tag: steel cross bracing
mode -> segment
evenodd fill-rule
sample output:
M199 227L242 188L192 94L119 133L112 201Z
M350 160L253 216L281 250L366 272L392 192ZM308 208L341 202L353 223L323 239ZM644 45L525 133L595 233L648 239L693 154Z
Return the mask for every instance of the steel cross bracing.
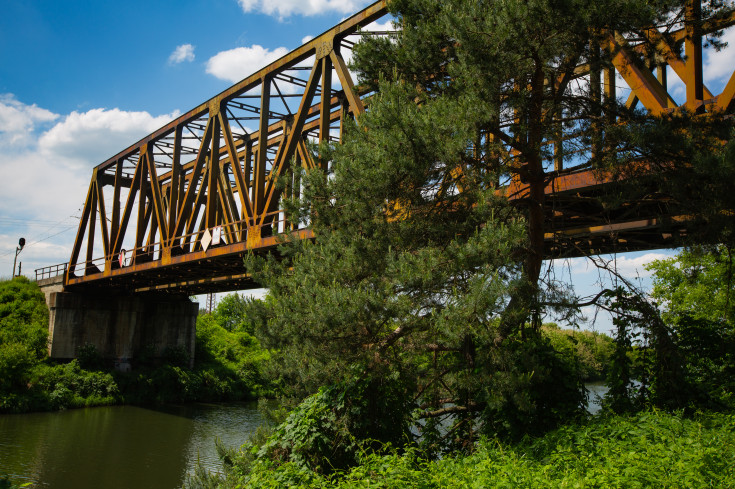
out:
M300 184L291 171L291 164L310 169L315 165L308 147L310 142L340 139L345 118L361 115L371 94L355 86L345 60L363 28L387 14L386 1L379 1L95 167L65 278L66 287L114 287L134 291L171 290L195 293L241 289L256 286L242 268L242 256L249 251L264 252L276 248L276 233L291 232L302 238L312 238L309 228L286 220L280 206L281 198L298 195ZM702 36L735 25L735 14L699 24L697 28L674 26L666 33L651 28L645 35L656 45L657 56L653 62L631 36L611 32L602 48L614 53L613 69L603 70L604 81L587 66L579 66L575 76L587 77L602 95L614 98L629 92L627 105L640 104L655 115L678 109L669 93L665 74L670 70L686 84L686 108L697 111L730 110L735 90L735 72L720 94L710 93L703 78ZM686 232L687 216L670 215L660 201L644 205L634 202L614 214L604 214L590 201L607 181L606 176L587 170L564 169L560 160L548 172L546 213L551 224L546 237L548 252L557 256L664 247L669 237ZM527 186L514 179L503 188L510 199L521 201L527 197ZM278 178L289 181L285 188L275 183ZM698 15L695 3L686 15ZM677 54L683 42L685 57Z

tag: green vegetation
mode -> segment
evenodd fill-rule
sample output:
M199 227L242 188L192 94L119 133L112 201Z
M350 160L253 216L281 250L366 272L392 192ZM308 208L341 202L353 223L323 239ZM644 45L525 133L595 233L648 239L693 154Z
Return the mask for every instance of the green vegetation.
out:
M80 348L78 358L68 363L57 363L47 357L48 312L43 295L36 284L22 277L0 283L0 414L128 403L251 400L274 395L273 387L264 377L263 371L270 354L261 348L258 341L241 324L243 319L230 309L231 304L244 299L225 298L213 315L200 315L198 319L194 369L188 369L189 359L186 352L173 349L165 352L163 360L144 355L138 358L133 370L125 373L114 371L92 346Z
M651 295L663 306L662 319L671 331L672 339L682 359L685 380L697 397L696 402L698 406L719 409L735 407L735 259L730 248L720 246L708 249L697 247L681 251L674 259L656 261L648 266L654 273L654 287Z
M582 380L586 382L603 381L607 379L609 373L608 369L614 349L614 343L612 338L603 333L574 329L561 329L554 323L546 323L542 325L542 333L549 338L552 348L563 357L565 362L576 367Z
M291 240L284 235L278 259L253 254L245 260L250 274L271 291L263 303L228 297L213 315L200 317L197 330L197 367L188 371L183 352L170 351L165 366L142 362L132 374L107 373L94 351L81 351L79 361L61 367L44 359L38 333L19 334L18 319L9 319L0 370L7 411L46 407L125 400L136 402L256 397L276 384L300 403L268 433L262 432L239 452L223 451L224 478L202 472L190 481L190 487L373 486L439 487L456 486L505 487L725 487L735 477L734 333L731 183L735 143L720 144L734 134L732 118L694 117L686 111L657 117L603 97L598 73L611 66L611 54L597 48L610 32L641 32L655 23L688 18L684 1L612 0L513 0L486 2L459 0L395 0L389 4L402 28L391 38L370 37L355 48L355 66L364 84L378 91L354 125L346 121L343 144L319 146L317 170L283 176L301 189L300 197L284 202L290 222L309 222L316 241ZM601 292L591 301L581 300L570 286L541 274L548 227L543 205L551 165L567 162L581 169L611 169L623 174L643 158L657 180L665 170L672 209L682 212L706 200L699 215L715 230L702 238L721 246L683 251L676 260L653 263L655 286L651 298L627 285ZM596 304L614 313L615 339L541 323L547 316L574 323L583 305ZM586 414L583 381L602 378L610 387L601 416L592 419ZM640 195L603 195L602 210L649 195L644 178L619 190ZM513 206L497 189L509 181L528 183L528 198ZM575 68L589 65L594 73L582 84ZM704 17L717 14L723 2L708 2ZM25 322L37 320L32 306L21 310ZM689 199L693 185L710 193ZM637 49L655 48L636 36Z
M190 481L190 489L214 487L226 488L305 487L343 487L428 488L465 487L501 488L510 487L545 488L572 487L584 488L673 487L731 487L735 474L735 415L702 415L692 419L656 411L649 411L630 416L609 416L578 424L569 424L540 438L530 438L512 446L489 438L480 439L473 454L448 456L438 460L429 460L415 450L399 451L387 446L383 451L359 450L357 464L348 470L323 475L306 468L300 459L284 463L263 458L253 462L247 446L238 454L229 454L226 477L211 476ZM241 470L244 465L249 466L246 474Z
M628 391L634 381L642 381L646 394L640 403L669 408L682 407L675 397L678 379L667 363L671 345L662 322L650 322L652 307L625 291L607 291L596 298L626 312L627 330L646 331L645 375L619 380L633 345L624 344L595 352L583 334L563 338L542 328L542 317L576 318L584 303L568 285L541 276L548 222L543 206L551 166L563 162L587 169L614 167L617 172L664 142L673 148L661 154L670 162L692 162L692 151L719 153L718 136L728 135L733 123L708 118L696 131L681 131L682 124L695 123L685 115L673 122L629 109L620 100L602 100L602 85L582 87L577 82L576 66L609 67L612 54L600 49L602 32L637 32L681 13L681 1L614 0L469 2L465 0L394 0L388 5L401 27L391 38L368 37L355 47L354 67L362 83L376 90L368 111L346 127L341 144L318 147L319 170L288 176L303 187L299 197L284 203L290 222L310 222L316 241L283 240L278 259L252 255L245 262L257 281L270 289L270 299L249 313L262 344L273 351L281 382L300 400L328 386L365 385L364 400L352 399L355 416L390 398L399 433L422 426L422 449L434 455L470 451L481 435L516 441L526 435L537 436L584 415L584 379L610 375ZM528 198L512 205L496 190L510 181L528 183ZM393 440L378 426L365 436L386 443ZM592 361L595 354L618 361L610 371ZM614 209L615 193L600 209ZM343 449L336 440L329 449Z

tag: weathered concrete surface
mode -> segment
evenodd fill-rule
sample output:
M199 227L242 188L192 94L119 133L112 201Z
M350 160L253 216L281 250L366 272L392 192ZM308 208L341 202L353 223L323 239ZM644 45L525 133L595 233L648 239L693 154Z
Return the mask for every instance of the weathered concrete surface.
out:
M50 302L50 294L54 292L62 292L64 288L64 274L53 277L39 280L38 279L37 283L45 295L47 306Z
M143 353L161 358L168 349L181 349L188 353L192 365L194 360L195 328L199 306L186 296L156 295L120 295L67 292L49 292L47 303L50 311L49 326L49 354L52 358L63 359L75 358L80 347L91 344L106 358L114 359L117 367L122 370L130 369L130 362Z

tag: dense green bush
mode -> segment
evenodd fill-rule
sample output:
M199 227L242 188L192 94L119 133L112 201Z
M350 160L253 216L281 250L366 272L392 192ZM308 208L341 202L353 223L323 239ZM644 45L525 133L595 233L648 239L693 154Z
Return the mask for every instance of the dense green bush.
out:
M377 449L387 443L399 447L411 442L409 421L402 413L409 411L404 393L397 380L388 378L383 382L360 380L324 387L298 405L276 429L272 436L261 446L252 445L250 450L260 458L266 458L276 463L292 463L302 468L323 473L328 473L354 465L361 449L368 448ZM379 439L368 439L368 435L373 435Z
M612 338L602 333L572 329L560 329L555 323L547 323L542 326L542 332L549 339L554 350L562 356L566 362L575 365L584 382L606 380L611 356L614 350L614 343Z
M229 479L211 477L207 483L193 483L189 487L313 487L428 488L465 487L502 488L553 488L703 487L722 488L731 487L735 476L735 415L709 415L691 419L656 411L650 411L631 416L614 416L597 418L580 424L571 424L538 439L528 439L518 445L507 445L488 438L482 440L474 454L445 457L441 460L427 461L415 449L400 453L394 450L380 453L368 450L359 452L359 465L347 471L326 476L307 469L296 463L275 464L265 457L252 462L248 474L231 475Z
M18 343L23 345L38 358L43 358L47 351L48 323L48 311L43 294L37 285L24 277L18 277L12 280L0 281L0 345Z

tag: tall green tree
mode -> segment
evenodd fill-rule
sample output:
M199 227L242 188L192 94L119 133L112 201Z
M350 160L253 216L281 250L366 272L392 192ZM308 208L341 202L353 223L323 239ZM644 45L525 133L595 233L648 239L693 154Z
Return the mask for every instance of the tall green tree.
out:
M541 283L546 228L544 188L557 165L595 168L642 155L644 144L621 146L621 141L638 141L626 134L656 124L649 116L626 109L619 101L602 97L598 73L611 67L609 54L598 47L610 32L636 33L676 15L683 7L683 1L593 0L394 0L388 4L400 29L396 37L366 40L355 50L355 67L363 83L377 90L366 113L346 131L342 145L319 148L319 157L329 163L329 175L316 171L304 176L302 199L286 204L291 222L309 222L317 241L284 243L279 260L250 257L247 265L271 291L266 307L258 309L261 341L280 352L281 374L307 394L326 384L360 385L359 393L371 403L403 396L403 419L408 426L410 405L426 420L424 439L449 448L470 446L479 431L515 436L541 432L574 415L583 402L578 376L563 364L539 331L544 312L573 312L576 300L569 289ZM520 207L511 207L500 189L512 181L529 184L529 196ZM592 66L592 76L579 78L578 66ZM438 420L449 415L453 424L447 431Z
M654 261L647 268L654 272L654 285L652 295L662 309L663 320L672 333L673 342L684 361L687 378L690 385L688 402L693 405L719 409L735 406L735 320L735 259L730 248L722 245L713 248L697 247L681 250L675 258Z

